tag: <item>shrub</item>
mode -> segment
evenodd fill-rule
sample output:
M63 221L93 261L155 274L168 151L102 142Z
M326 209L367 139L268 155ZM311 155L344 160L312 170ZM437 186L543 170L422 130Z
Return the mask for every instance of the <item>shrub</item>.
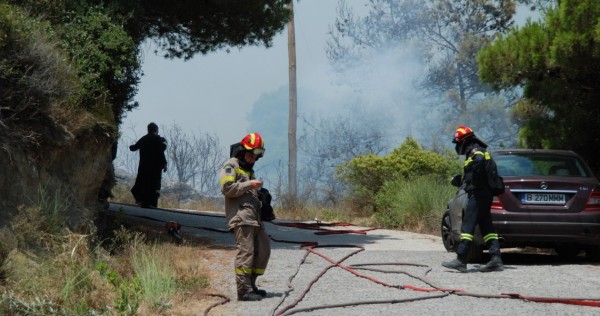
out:
M131 260L141 291L143 297L145 301L156 307L167 305L169 299L173 294L177 287L175 272L170 263L170 256L165 256L156 246L136 245Z
M378 211L374 216L377 223L383 227L392 228L397 228L417 232L437 234L441 215L446 208L447 203L454 193L456 189L450 185L448 180L435 176L424 176L409 180L402 179L386 182L381 190L376 196L375 201Z
M403 144L384 157L373 155L359 156L339 166L336 173L339 179L349 185L351 190L351 198L355 207L369 209L373 212L379 211L375 202L375 198L387 182L399 180L410 180L425 176L436 176L442 179L447 179L453 174L460 172L460 166L457 159L449 155L443 155L422 149L415 139L409 137Z

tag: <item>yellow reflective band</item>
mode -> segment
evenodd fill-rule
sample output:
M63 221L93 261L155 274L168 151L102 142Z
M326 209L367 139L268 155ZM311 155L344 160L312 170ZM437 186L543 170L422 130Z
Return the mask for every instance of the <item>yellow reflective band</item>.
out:
M461 233L461 240L465 240L472 241L474 236L470 234L465 233Z
M470 164L473 160L472 157L478 154L483 155L485 160L490 160L491 158L489 152L484 152L486 153L479 151L475 151L472 156L465 160L464 165L465 167Z
M240 168L237 168L236 171L237 174L249 176L250 178L251 174L251 173L244 170Z
M252 272L252 268L236 268L235 271L236 274L251 274Z
M473 154L473 156L478 154L483 155L485 160L490 160L491 158L490 154L488 153L490 152L484 152L486 153L479 151L475 151Z
M231 182L235 182L235 177L233 176L225 176L220 179L220 183L221 187L224 183Z
M484 242L486 242L490 240L498 239L498 234L494 233L489 233L491 234L487 234L484 238Z
M253 272L251 273L258 275L263 275L265 271L265 269L253 269Z
M472 158L470 156L469 158L465 160L464 165L465 167L469 165L472 161L473 162Z

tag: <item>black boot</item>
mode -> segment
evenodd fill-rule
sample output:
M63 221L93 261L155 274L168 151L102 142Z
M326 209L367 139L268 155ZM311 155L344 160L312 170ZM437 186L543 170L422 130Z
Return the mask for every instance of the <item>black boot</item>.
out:
M262 296L253 292L250 292L239 295L241 294L238 294L238 301L258 301L262 300Z
M491 259L486 265L479 267L479 271L482 272L503 271L503 263L501 258L500 255L493 255Z
M491 260L485 265L479 267L479 271L482 272L503 271L503 263L501 259L500 244L498 239L491 239L489 242L489 252L491 256Z
M461 272L466 272L467 270L468 254L470 250L471 244L470 240L461 240L456 250L457 258L451 261L442 262L442 266L451 269L457 270Z
M236 274L236 280L238 297L238 301L260 301L263 297L258 294L254 293L253 287L254 283L252 276L249 274Z
M442 266L446 267L447 268L457 270L461 272L466 272L467 270L467 266L465 262L464 262L458 258L455 259L451 261L442 262Z
M267 292L265 290L259 289L256 285L256 280L258 276L259 275L252 275L251 278L251 283L254 295L255 294L257 294L261 296L261 297L265 297L267 296Z

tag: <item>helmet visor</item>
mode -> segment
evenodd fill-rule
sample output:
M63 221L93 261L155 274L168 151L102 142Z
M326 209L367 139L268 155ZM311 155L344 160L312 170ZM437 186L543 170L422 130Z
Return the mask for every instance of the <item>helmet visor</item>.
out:
M261 157L264 155L265 150L266 149L258 147L260 148L255 148L250 151L255 155L255 156L260 158Z

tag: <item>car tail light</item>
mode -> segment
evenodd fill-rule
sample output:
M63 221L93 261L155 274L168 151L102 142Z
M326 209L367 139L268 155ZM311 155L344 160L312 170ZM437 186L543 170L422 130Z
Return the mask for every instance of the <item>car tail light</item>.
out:
M493 199L491 207L491 210L503 210L504 208L504 207L500 199L499 200L499 196L494 196ZM600 195L599 196L600 198Z
M584 208L584 211L600 211L600 191L595 189L591 192L591 193L586 204Z

